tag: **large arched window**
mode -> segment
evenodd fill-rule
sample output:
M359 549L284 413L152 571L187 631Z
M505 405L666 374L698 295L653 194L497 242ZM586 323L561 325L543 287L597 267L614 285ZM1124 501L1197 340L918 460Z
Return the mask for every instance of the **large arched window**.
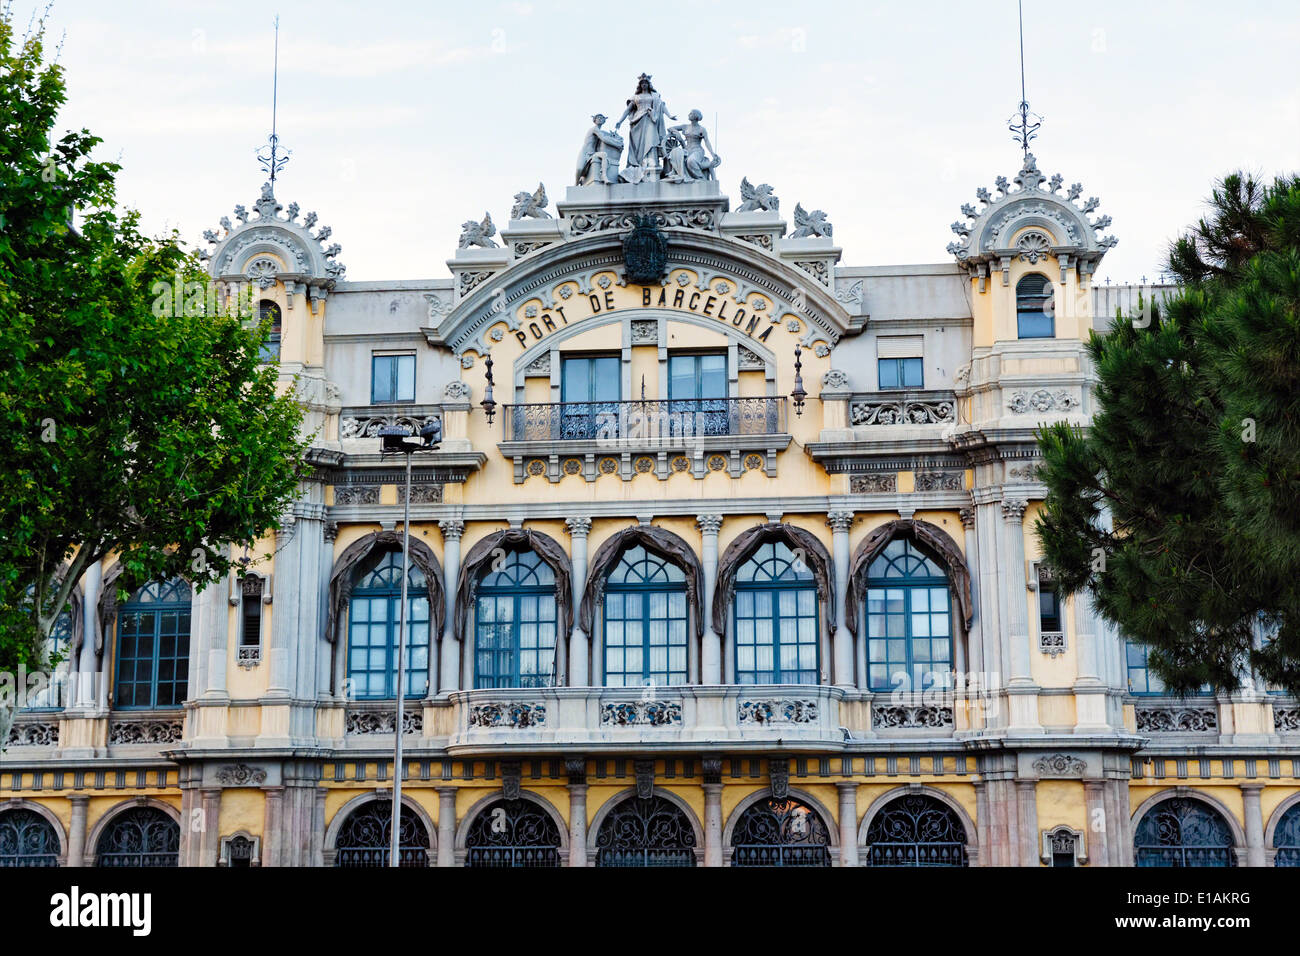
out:
M608 576L605 585L604 609L605 683L609 686L683 684L687 682L687 610L686 577L682 569L649 552L639 545L628 550Z
M1237 866L1232 832L1227 822L1217 810L1202 801L1183 797L1175 797L1158 803L1147 812L1136 827L1134 839L1137 867L1171 866L1176 867L1229 867Z
M1273 843L1276 850L1275 867L1300 867L1300 802L1287 809L1275 828Z
M279 305L273 301L268 299L258 301L258 319L261 324L268 327L268 337L261 350L260 359L264 364L275 364L279 362L281 349L282 323L281 311Z
M392 826L392 801L375 800L367 803L352 812L344 823L336 840L335 866L353 868L388 867L390 859ZM399 857L400 867L427 867L429 863L429 836L426 828L416 813L404 805L400 813Z
M180 832L178 823L163 811L154 807L137 807L122 812L111 820L97 841L96 854L96 865L102 867L174 867L178 865Z
M1033 338L1054 338L1054 292L1052 283L1047 276L1035 272L1023 277L1016 285L1016 298L1018 337L1022 339Z
M39 814L29 809L20 807L0 813L0 868L19 867L58 867L60 849L58 837L52 824Z
M871 691L901 690L919 692L931 687L948 687L952 664L952 620L948 577L940 564L922 552L908 538L894 538L872 562L867 570L866 631L868 638L868 684Z
M597 866L635 867L696 866L694 829L686 815L678 806L663 797L654 796L644 799L632 795L613 808L600 826L596 839Z
M871 866L958 867L967 865L967 834L956 813L941 801L925 794L908 794L886 804L874 817L868 829L866 863Z
M509 800L501 799L493 802L481 811L470 826L466 839L466 866L499 868L522 867L559 867L560 834L556 823L542 807L531 801L522 799Z
M557 628L556 585L553 569L534 551L512 551L486 566L486 572L479 580L475 598L475 655L474 686L478 688L550 687L554 681L555 653Z
M784 799L768 798L748 807L736 822L731 841L733 851L732 866L831 866L829 831L819 815L813 808L792 797Z
M737 684L816 684L819 679L819 659L817 586L813 571L782 541L767 541L736 572L733 618Z
M388 550L374 567L367 569L361 564L349 601L348 654L348 685L353 699L396 699L398 633L400 629L402 554ZM412 561L408 577L408 614L405 647L405 697L421 697L428 691L429 609L428 590L424 572Z
M117 708L179 708L187 695L191 611L191 589L188 582L178 577L165 582L153 582L139 589L122 608L118 625L117 658L114 702Z

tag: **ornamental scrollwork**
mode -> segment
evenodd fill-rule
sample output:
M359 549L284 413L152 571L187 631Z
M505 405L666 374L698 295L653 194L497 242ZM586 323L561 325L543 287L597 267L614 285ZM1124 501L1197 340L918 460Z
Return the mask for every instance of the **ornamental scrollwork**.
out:
M468 721L471 727L495 728L502 727L522 729L545 725L547 713L546 705L542 703L508 702L492 702L473 706L470 711Z
M928 424L950 423L955 421L955 402L948 400L882 399L878 398L852 402L850 412L852 424L856 426Z
M396 723L396 716L393 711L355 711L347 713L345 721L345 735L392 734ZM414 709L403 709L403 736L421 732L423 728L423 712L417 705Z
M1210 733L1218 730L1217 712L1214 708L1182 707L1173 708L1139 707L1135 709L1136 728L1139 733L1162 733L1177 732Z
M58 744L59 734L57 723L47 722L15 722L11 727L8 736L6 746L54 746Z
M1042 631L1040 635L1040 651L1054 658L1066 651L1065 633L1060 631Z
M379 503L379 485L341 485L335 487L334 505L367 505Z
M245 787L259 785L265 782L267 778L267 773L264 769L251 767L243 764L226 765L218 771L217 778L220 783L227 786Z
M657 210L647 214L657 228L680 228L707 231L714 231L716 227L715 212L710 209L684 207L686 208ZM609 230L631 230L634 226L637 213L627 212L600 214L586 212L569 215L569 236L574 237L593 232Z
M1082 777L1087 767L1086 762L1080 758L1061 753L1040 756L1032 764L1034 772L1041 777Z
M1043 413L1054 410L1068 412L1080 406L1080 400L1068 391L1063 389L1053 392L1046 389L1039 389L1032 392L1021 391L1012 394L1007 403L1009 411L1015 414L1023 414L1031 412Z
M918 472L915 477L915 488L917 492L955 490L963 490L964 486L963 474L959 472Z
M743 724L750 723L765 725L779 723L795 724L816 722L819 717L818 703L815 699L782 698L780 699L741 700L738 712L738 721Z
M1275 730L1279 732L1295 732L1300 731L1300 707L1280 707L1275 705L1273 713Z
M897 477L895 473L875 474L854 475L850 477L850 491L855 494L893 492L897 491Z
M949 707L925 705L916 706L898 705L872 705L872 727L891 729L912 729L916 728L935 729L953 728L954 724L953 709Z
M340 418L339 435L340 439L377 438L382 428L391 427L405 428L410 434L416 434L426 425L439 420L437 415L416 416L399 413L393 414L361 414Z
M682 706L678 702L659 700L645 700L632 702L611 702L602 704L601 713L601 724L617 726L657 726L680 725L682 721Z
M109 725L109 742L111 744L150 744L173 743L182 740L183 720L173 720L115 721Z

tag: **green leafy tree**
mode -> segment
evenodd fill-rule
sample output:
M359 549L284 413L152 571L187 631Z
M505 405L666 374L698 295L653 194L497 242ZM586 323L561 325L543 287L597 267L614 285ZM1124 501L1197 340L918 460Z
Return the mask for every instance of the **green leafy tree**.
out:
M99 140L84 129L49 141L65 92L62 69L42 58L42 29L18 39L7 8L0 12L0 328L0 569L0 673L47 668L44 644L83 570L109 555L121 556L124 587L181 573L201 588L231 570L231 545L249 546L279 522L303 474L302 412L292 395L278 394L276 369L258 362L266 334L214 292L198 262L185 252L176 234L149 239L139 231L137 213L117 211L113 182L119 166L90 158Z
M1169 261L1183 288L1162 305L1117 322L1111 334L1091 335L1087 348L1097 371L1097 412L1087 432L1058 422L1039 432L1048 495L1036 528L1046 556L1067 592L1090 591L1100 613L1131 639L1149 645L1151 666L1173 692L1186 693L1204 685L1235 690L1247 665L1293 693L1300 693L1300 178L1262 184L1247 175L1229 175L1212 193L1210 213L1173 244ZM1260 648L1256 635L1269 635Z

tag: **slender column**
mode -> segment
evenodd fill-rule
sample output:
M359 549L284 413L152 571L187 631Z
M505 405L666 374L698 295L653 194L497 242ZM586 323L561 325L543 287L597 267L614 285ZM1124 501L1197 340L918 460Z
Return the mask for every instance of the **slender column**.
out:
M282 830L284 786L269 786L261 788L264 795L264 830L261 857L261 865L266 867L283 865L282 854L283 841Z
M98 609L102 587L103 571L101 563L95 561L86 570L82 577L83 599L83 636L77 665L78 677L74 690L74 706L79 709L91 709L95 707L96 693L96 678L100 671L96 646L102 639Z
M1010 682L1032 683L1027 610L1027 583L1025 575L1025 553L1022 521L1027 505L1023 499L1007 499L1002 502L1002 513L1005 520L1004 532L1006 564L1004 569L1007 588L1006 601L1007 613L1006 632L1010 640Z
M569 644L569 682L571 686L591 686L588 635L577 625L577 610L586 587L588 537L592 523L590 518L574 516L565 520L571 537L571 550L573 595L572 599L574 624ZM604 671L598 661L597 668Z
M296 638L298 625L297 613L300 596L297 587L297 573L300 557L300 537L297 519L292 522L275 534L276 547L275 568L279 593L272 616L272 626L265 653L269 660L267 697L284 698L291 696L290 683L292 679L288 647Z
M1016 780L1017 812L1019 831L1015 844L1019 849L1019 866L1039 866L1039 839L1036 803L1036 780Z
M233 602L238 606L240 590L237 576L233 572L225 578L196 595L193 616L202 670L197 681L191 681L192 695L220 700L228 698L227 685L227 666L229 618L229 608ZM232 587L236 590L233 596L229 593Z
M704 826L705 847L704 862L705 867L723 867L722 838L722 819L721 796L723 785L719 783L703 783L705 797Z
M857 784L852 782L840 782L836 784L839 795L840 866L859 866L857 831Z
M991 841L989 823L989 805L987 789L987 783L982 779L977 779L974 783L976 802L976 817L975 822L979 859L971 862L986 866L993 865L990 845Z
M587 860L587 783L571 783L567 787L569 794L569 835L570 845L568 866L573 867L586 867Z
M200 836L198 866L215 867L217 862L219 831L219 815L222 792L221 788L206 788L201 791L201 800L202 816L204 828Z
M89 796L84 794L73 794L69 797L71 805L71 816L69 828L68 844L67 865L71 867L80 867L86 865L85 857L87 830L87 815Z
M444 548L443 562L445 609L445 623L440 645L439 694L448 693L459 689L460 665L460 647L455 637L456 593L459 575L461 541L464 531L464 521L446 520L439 523L443 538Z
M836 685L850 689L856 689L852 635L844 619L844 599L847 592L850 556L849 531L854 520L853 511L829 512L827 524L832 530L835 599L838 603L838 620L833 641L833 651L834 667L833 680Z
M1241 788L1243 796L1247 850L1246 865L1250 867L1265 867L1264 829L1261 805L1261 791L1264 785L1260 783L1242 783Z
M715 684L723 683L722 668L722 637L713 629L712 610L718 563L718 538L723 519L722 515L710 514L697 517L697 525L703 536L702 558L704 582L704 593L701 600L700 613L704 616L703 643L701 651L701 684ZM711 865L721 865L719 844L719 862Z
M1002 623L998 566L998 520L996 502L987 502L975 508L975 530L978 549L978 567L972 569L976 575L976 588L979 593L980 621L984 657L979 665L985 671L985 680L990 688L999 690L1005 686L1007 670L1002 651ZM1005 724L1005 715L1001 716L1000 724Z
M1083 781L1085 796L1085 836L1088 865L1103 866L1111 866L1110 833L1110 823L1105 805L1104 781L1100 779L1090 778Z
M453 787L438 787L437 791L439 796L438 841L436 863L437 867L451 867L455 865L456 803L457 788Z

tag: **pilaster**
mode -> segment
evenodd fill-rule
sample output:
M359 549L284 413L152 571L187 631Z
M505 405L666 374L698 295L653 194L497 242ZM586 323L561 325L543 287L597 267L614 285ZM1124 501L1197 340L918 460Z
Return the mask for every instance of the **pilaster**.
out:
M718 562L718 539L724 516L717 514L698 515L697 526L702 534L702 565L704 580L704 593L702 597L700 611L704 618L703 643L701 654L701 683L706 685L723 683L722 666L722 637L713 628L712 609Z

